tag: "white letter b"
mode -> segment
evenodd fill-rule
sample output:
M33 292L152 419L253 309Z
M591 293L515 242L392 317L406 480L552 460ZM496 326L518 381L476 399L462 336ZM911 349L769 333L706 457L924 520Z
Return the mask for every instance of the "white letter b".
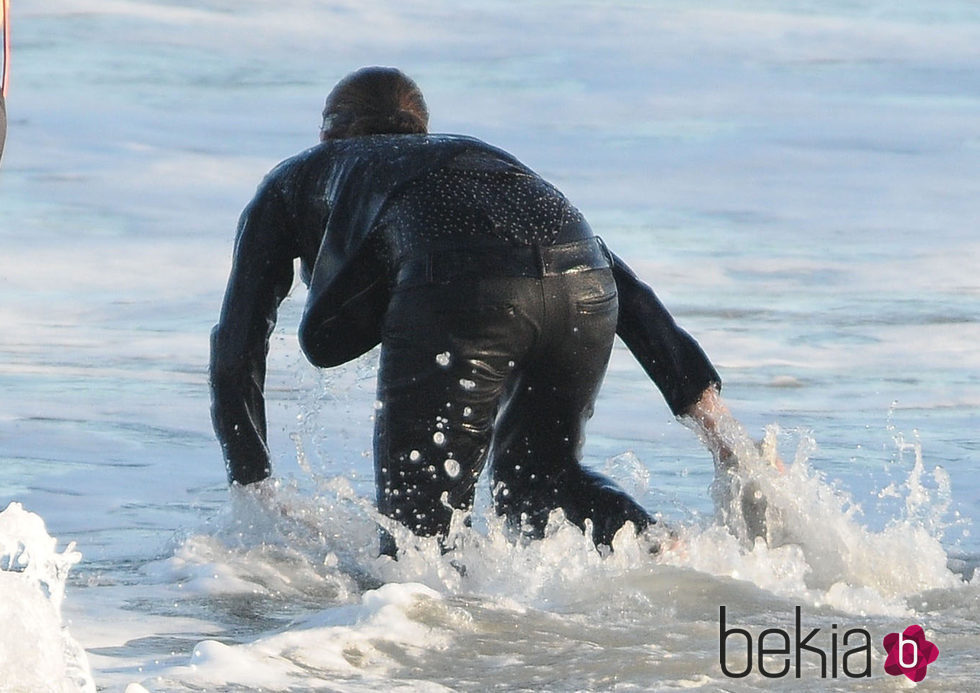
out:
M899 651L898 655L899 664L902 668L911 669L916 667L918 659L918 647L915 640L904 638L904 633L899 633L898 644ZM912 661L910 663L905 661L905 645L911 645L913 649Z

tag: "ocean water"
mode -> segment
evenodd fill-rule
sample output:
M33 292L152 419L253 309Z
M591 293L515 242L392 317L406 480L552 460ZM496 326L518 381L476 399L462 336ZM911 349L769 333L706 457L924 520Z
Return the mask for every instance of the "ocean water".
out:
M979 690L980 565L980 349L980 11L972 1L892 2L519 2L171 0L14 0L9 126L0 184L0 691L526 691ZM678 530L678 543L656 559L624 534L604 553L556 516L544 542L515 544L492 516L482 487L474 529L461 531L456 566L426 542L416 542L397 563L377 557L370 449L375 354L333 371L317 372L299 356L295 333L305 291L298 285L284 306L270 357L268 404L276 480L257 490L230 492L210 425L206 373L208 337L224 292L237 216L270 166L316 141L322 98L339 77L364 64L397 64L417 79L428 97L434 131L469 133L507 149L559 186L700 341L721 371L745 470L738 481L765 496L768 541L752 541L738 512L713 501L714 464L693 433L674 419L623 346L618 344L590 430L585 455ZM763 629L786 630L792 653L765 655L765 667L783 676L726 676L720 661L723 605L727 628L746 629L757 649ZM884 637L917 623L941 652L921 683L886 673ZM868 632L871 676L851 679L842 667L846 632ZM728 672L746 669L746 640L737 633L725 640ZM796 670L796 608L824 657L806 649ZM864 670L864 652L848 659L851 673ZM778 450L785 474L766 463ZM748 442L767 437L762 456Z

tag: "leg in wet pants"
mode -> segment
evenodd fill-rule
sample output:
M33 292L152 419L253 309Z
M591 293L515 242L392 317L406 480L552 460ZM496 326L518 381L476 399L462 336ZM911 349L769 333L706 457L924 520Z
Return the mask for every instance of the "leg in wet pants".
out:
M384 323L378 391L381 406L376 420L375 453L379 511L422 536L447 536L453 511L469 512L473 505L475 483L490 456L495 509L514 527L531 536L541 537L551 511L560 507L568 519L582 528L591 519L595 543L606 544L628 520L641 530L653 521L649 514L610 481L580 465L584 431L609 359L616 328L617 307L615 283L608 267L532 277L459 278L396 289ZM382 549L392 555L395 548L389 537Z

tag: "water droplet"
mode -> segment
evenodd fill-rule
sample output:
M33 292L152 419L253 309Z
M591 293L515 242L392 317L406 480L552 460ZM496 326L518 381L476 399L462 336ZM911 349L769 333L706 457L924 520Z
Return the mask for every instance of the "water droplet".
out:
M450 363L450 352L446 351L436 355L435 360L438 365L444 367L448 367Z
M475 388L476 384L474 381L466 379L459 379L459 383L462 388L466 390L471 390Z
M383 402L379 400L375 400L373 404L373 408L376 410L379 410L383 408Z
M472 415L472 408L467 406L463 410L463 415L464 417L468 417Z
M458 476L460 472L460 467L459 463L455 460L450 458L445 460L444 465L445 470L448 476L454 478Z
M409 459L413 461L418 461L421 457L421 453L417 450L412 450L409 455Z
M445 435L441 431L437 431L437 432L433 434L433 441L438 445L443 445L446 439Z

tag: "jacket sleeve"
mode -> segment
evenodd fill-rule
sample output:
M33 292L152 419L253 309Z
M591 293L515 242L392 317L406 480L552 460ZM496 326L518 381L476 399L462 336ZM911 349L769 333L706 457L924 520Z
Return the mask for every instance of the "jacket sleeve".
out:
M278 307L292 286L295 241L289 238L288 218L280 191L266 180L241 216L235 244L232 268L225 294L219 321L211 335L210 381L213 425L225 459L229 482L247 484L266 478L271 474L267 436L264 388L269 339L275 327Z
M678 325L648 285L644 284L620 258L610 252L619 300L617 333L662 393L673 414L679 417L696 403L706 388L713 386L720 390L721 384L720 376L696 341Z
M350 256L329 248L329 236L324 239L310 284L306 307L299 328L300 345L310 362L321 368L333 367L357 358L381 342L381 326L390 298L387 274L370 241L363 242L362 246Z

